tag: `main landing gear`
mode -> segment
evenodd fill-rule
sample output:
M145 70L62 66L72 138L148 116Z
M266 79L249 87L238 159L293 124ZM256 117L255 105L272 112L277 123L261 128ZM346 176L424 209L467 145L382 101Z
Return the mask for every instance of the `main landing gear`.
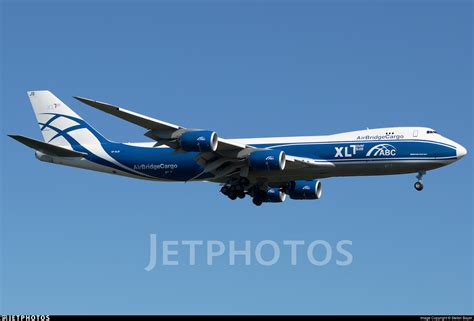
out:
M254 205L259 206L261 206L263 202L263 200L259 197L253 197L252 201Z
M257 187L253 190L253 197L252 201L254 205L259 206L261 206L264 200L265 194L264 192Z
M415 189L418 191L419 191L423 190L424 184L423 186L422 179L423 177L426 173L426 171L419 171L416 177L418 181L414 184Z
M246 194L245 188L248 186L249 182L247 178L242 177L237 180L229 183L227 183L221 188L221 192L232 200L236 200L238 198L242 199L245 198Z

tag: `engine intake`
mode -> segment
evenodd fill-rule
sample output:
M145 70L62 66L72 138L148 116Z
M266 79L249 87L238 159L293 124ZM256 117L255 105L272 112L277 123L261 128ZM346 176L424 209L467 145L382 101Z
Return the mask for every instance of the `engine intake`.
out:
M322 189L321 182L317 180L312 180L308 181L304 180L299 180L297 181L293 181L288 184L288 193L291 199L297 200L312 199L319 199L322 193Z
M217 150L218 142L218 137L216 133L212 131L189 131L182 134L179 138L179 144L181 148L185 151L190 152L213 152Z
M279 171L284 170L286 163L286 156L283 151L273 150L258 150L253 152L249 156L249 165L251 169L258 171Z

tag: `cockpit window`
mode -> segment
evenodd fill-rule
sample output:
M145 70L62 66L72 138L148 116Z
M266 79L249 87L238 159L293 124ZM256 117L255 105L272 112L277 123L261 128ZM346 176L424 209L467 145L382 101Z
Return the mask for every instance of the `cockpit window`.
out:
M428 129L427 134L436 134L438 133L434 130L429 130Z

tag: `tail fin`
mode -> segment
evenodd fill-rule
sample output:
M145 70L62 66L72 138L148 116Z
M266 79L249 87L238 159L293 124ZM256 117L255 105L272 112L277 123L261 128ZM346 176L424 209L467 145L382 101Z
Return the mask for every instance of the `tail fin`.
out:
M34 111L45 142L57 146L63 146L86 145L104 143L109 141L88 124L78 115L54 95L49 91L29 91L28 95Z

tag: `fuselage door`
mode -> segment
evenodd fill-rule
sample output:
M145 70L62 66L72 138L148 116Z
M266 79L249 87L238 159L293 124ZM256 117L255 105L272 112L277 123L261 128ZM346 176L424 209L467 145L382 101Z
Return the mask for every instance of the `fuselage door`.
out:
M418 131L416 128L413 132L413 137L418 137Z

